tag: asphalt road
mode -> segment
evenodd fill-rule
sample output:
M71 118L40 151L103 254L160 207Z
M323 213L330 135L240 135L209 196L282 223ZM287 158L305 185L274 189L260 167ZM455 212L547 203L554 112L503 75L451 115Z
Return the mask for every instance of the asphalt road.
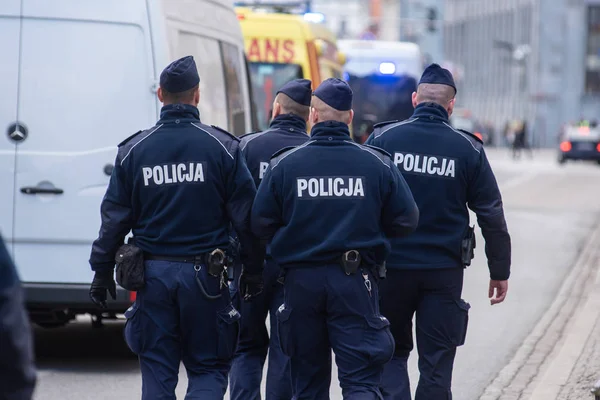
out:
M464 400L477 399L486 386L509 360L551 302L569 268L577 257L580 247L600 215L600 167L594 164L568 164L562 168L557 165L554 152L535 153L533 159L511 160L506 152L490 149L489 155L503 193L509 227L513 243L513 270L507 299L504 304L491 307L487 298L488 276L482 238L478 237L477 253L473 264L467 271L463 298L471 304L470 323L466 345L459 349L454 373L454 398ZM140 397L141 380L137 360L129 352L122 339L122 322L110 322L102 330L93 330L89 322L83 320L61 329L49 330L36 329L36 346L39 370L39 381L35 400L106 399L132 399ZM418 378L415 353L411 359L411 384L415 385ZM178 398L184 398L186 384L185 371L181 371ZM338 386L335 382L330 393L332 399L342 399Z

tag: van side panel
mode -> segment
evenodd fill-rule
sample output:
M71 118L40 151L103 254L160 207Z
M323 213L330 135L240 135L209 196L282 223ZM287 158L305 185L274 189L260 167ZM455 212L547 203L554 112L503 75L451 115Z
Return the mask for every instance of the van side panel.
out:
M21 0L2 0L0 3L0 16L5 17L19 17L21 10Z
M232 6L232 2L208 0L162 0L163 8L167 18L170 22L184 24L188 29L214 37L231 43L240 44L242 39L241 29L235 13Z
M251 128L249 84L244 59L243 38L237 17L230 2L210 0L163 0L162 4L166 17L166 29L169 42L170 58L174 59L188 55L193 55L199 70L200 80L201 101L199 106L201 119L206 123L217 125L237 135L249 132Z
M20 22L19 18L21 5L19 0L2 0L0 4L0 53L2 57L0 64L0 76L2 76L2 96L0 96L0 160L0 188L0 232L7 241L11 241L13 234L13 206L16 144L15 139L22 139L20 131L16 130L14 124L17 120L17 106L16 101L18 94L18 78ZM8 245L10 252L13 246Z
M51 7L43 7L47 2L36 0L24 0L30 4L36 3L39 7L26 8L23 24L21 82L19 97L19 116L31 131L28 139L19 146L17 154L17 188L34 187L59 189L63 193L34 195L17 192L15 209L15 256L23 281L42 283L89 283L93 277L88 262L92 242L97 236L100 223L100 204L106 190L118 143L135 132L153 126L156 116L155 94L151 91L153 82L152 56L149 50L148 20L144 0L124 2L114 0L98 2L97 6L77 0L54 0Z

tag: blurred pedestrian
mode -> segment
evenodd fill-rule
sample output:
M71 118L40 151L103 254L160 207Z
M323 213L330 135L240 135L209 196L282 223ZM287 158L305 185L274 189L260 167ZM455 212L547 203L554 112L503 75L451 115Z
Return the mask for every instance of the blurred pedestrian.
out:
M503 137L505 146L510 149L512 147L514 139L514 133L512 127L511 121L507 121L505 124L503 131Z
M24 296L16 268L7 251L2 237L0 237L0 400L32 400L36 379L36 373L35 369L31 327L24 304Z
M360 41L361 40L377 40L379 36L379 27L377 23L371 23L366 30L362 32L359 36Z
M522 152L525 151L527 152L530 158L533 158L533 154L528 138L528 130L526 121L521 121L518 126L517 130L516 130L512 148L513 148L513 159L520 159Z

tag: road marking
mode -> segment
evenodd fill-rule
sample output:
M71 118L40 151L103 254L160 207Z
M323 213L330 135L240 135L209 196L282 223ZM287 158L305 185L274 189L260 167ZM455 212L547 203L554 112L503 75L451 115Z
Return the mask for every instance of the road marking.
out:
M600 237L600 223L597 223L575 264L568 275L551 305L522 344L517 350L512 360L501 370L497 376L485 390L479 400L522 399L521 395L535 380L543 366L550 361L554 367L554 371L548 370L547 375L537 387L539 391L543 390L542 385L548 386L553 384L552 380L557 380L563 370L568 370L568 376L578 358L572 355L577 349L577 344L570 344L557 359L551 358L562 335L571 333L566 340L585 342L590 333L588 326L591 322L581 320L588 317L590 312L598 314L597 300L591 301L582 309L578 308L582 301L582 292L581 288L585 282L590 280L592 272L597 267L598 259L597 243ZM539 397L534 400L555 398L545 393ZM584 326L569 326L568 321L583 323Z

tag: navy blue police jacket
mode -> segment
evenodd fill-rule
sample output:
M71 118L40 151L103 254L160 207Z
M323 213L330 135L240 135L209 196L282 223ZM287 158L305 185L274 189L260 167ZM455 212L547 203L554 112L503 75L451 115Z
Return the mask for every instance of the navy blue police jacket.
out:
M481 141L471 134L454 129L449 123L446 109L434 103L421 103L416 108L411 118L405 121L378 124L366 143L380 147L392 154L394 162L403 174L420 210L419 225L413 234L404 238L395 238L392 242L392 253L387 261L387 268L407 269L461 268L461 244L469 225L469 208L475 212L486 243L485 247L491 278L495 280L504 280L510 277L511 243L505 219L501 194Z
M256 187L240 151L240 139L216 127L200 123L198 108L189 105L177 104L164 106L161 111L161 118L153 128L134 135L119 145L114 169L101 207L102 223L98 239L94 242L90 259L93 271L110 270L115 267L114 256L129 231L133 232L136 246L151 255L179 257L200 255L218 248L225 249L229 246L229 227L233 226L241 242L241 259L247 271L258 273L262 270L264 248L251 232L250 213L256 191Z
M36 382L36 375L34 362L32 336L28 316L25 309L23 292L15 266L8 253L3 241L0 236L0 399L31 400Z
M298 116L291 114L284 114L276 117L272 120L268 129L261 132L252 133L242 136L240 147L257 188L259 186L269 165L272 155L287 147L294 147L305 143L309 138L305 128L307 128L305 120Z
M278 264L284 268L309 267L337 262L343 253L350 250L359 250L367 265L383 262L389 253L390 246L388 237L405 236L416 228L419 213L409 188L389 156L379 149L358 145L350 138L348 126L338 122L328 121L314 125L308 142L292 149L285 149L274 155L264 178L259 187L252 213L253 232L263 240L271 240L270 254Z

